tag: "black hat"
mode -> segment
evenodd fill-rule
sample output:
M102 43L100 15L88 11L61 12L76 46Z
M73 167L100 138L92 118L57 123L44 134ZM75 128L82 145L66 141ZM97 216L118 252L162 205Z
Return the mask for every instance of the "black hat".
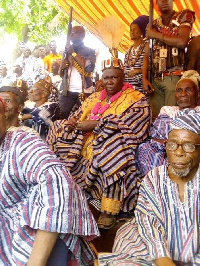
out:
M149 16L143 15L142 15L140 16L131 23L131 25L133 24L137 24L141 31L143 35L144 38L146 34L146 28L149 22Z
M0 92L11 92L16 95L20 97L21 102L25 103L24 102L23 95L22 94L18 88L16 87L6 86L4 86L0 88Z

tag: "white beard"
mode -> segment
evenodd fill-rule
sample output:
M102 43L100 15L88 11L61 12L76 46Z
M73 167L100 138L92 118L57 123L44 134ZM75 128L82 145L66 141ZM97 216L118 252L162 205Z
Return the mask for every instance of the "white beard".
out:
M191 170L191 167L188 167L185 171L185 169L182 171L178 171L171 166L171 167L173 174L174 174L180 177L184 177L188 175Z

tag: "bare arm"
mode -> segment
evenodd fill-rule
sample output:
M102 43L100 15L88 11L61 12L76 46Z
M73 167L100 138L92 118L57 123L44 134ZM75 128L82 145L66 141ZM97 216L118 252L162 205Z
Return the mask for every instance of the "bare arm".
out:
M152 85L148 79L148 73L149 57L149 45L150 44L146 43L145 48L145 54L143 60L143 66L142 70L143 78L143 87L144 91L148 94L152 93L154 90L152 86Z
M35 240L33 245L33 249L30 257L28 261L27 266L45 266L50 255L58 237L58 233L56 232L49 232L43 231L38 229L36 235Z
M78 118L73 117L69 118L69 119L67 123L69 132L72 132L74 129L75 131L75 129L77 125Z
M182 49L183 49L187 46L190 36L191 28L188 26L187 26L183 25L185 26L180 26L177 36L172 36L166 35L160 32L158 32L155 28L151 29L148 26L147 29L147 34L148 38L151 38L156 39L170 46L175 47Z
M77 125L77 129L80 130L84 131L85 132L92 132L98 124L99 122L100 121L92 120L86 120L82 122L79 122Z
M147 79L148 77L148 72L149 56L149 43L146 43L145 48L145 52L143 60L143 66L142 70L143 78Z
M30 114L25 114L21 116L21 120L23 121L28 119L32 119L32 115Z

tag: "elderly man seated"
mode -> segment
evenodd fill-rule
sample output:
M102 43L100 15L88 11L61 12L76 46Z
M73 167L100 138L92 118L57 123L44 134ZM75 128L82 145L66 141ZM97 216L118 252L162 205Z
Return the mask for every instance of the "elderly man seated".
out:
M39 80L30 88L29 93L29 99L34 102L35 102L35 104L34 108L30 110L30 113L25 114L21 116L22 121L24 121L28 119L32 119L32 128L34 128L39 133L41 138L45 140L48 133L48 131L51 126L53 121L59 119L60 115L60 111L59 104L56 102L50 102L49 103L48 98L51 92L51 84L45 80Z
M6 131L5 104L0 97L0 265L42 266L43 265L51 266L78 265L93 265L94 258L94 254L87 241L92 239L99 234L97 226L91 213L88 208L86 199L78 185L73 181L69 173L62 164L39 137L33 134L25 132L22 130L10 131Z
M186 108L194 109L200 113L200 106L198 106L198 97L200 93L199 83L200 81L200 76L197 71L191 70L184 72L181 78L177 83L175 90L175 98L178 106L164 106L161 108L159 116L156 119L151 127L149 134L149 139L143 143L139 145L136 156L138 169L141 173L144 176L155 167L162 165L167 163L167 158L166 153L165 142L167 138L171 120L175 118L180 111Z
M89 96L77 112L68 120L56 121L51 131L48 136L47 141L51 148L63 161L70 171L74 179L85 191L90 197L94 204L99 204L93 200L99 200L101 214L98 223L99 228L108 229L115 225L116 217L120 211L128 212L133 210L136 204L138 193L138 184L140 180L136 170L135 161L135 154L138 144L146 138L150 122L150 109L145 96L141 93L137 91L129 84L124 82L124 74L122 62L116 58L104 62L103 77L102 75L104 89Z
M99 265L150 265L163 266L186 265L200 265L200 198L200 114L192 110L187 109L180 112L178 117L171 122L171 128L166 145L167 153L169 164L160 166L151 171L144 179L140 188L139 196L134 219L122 226L117 233L113 249L113 254L100 256L99 261Z

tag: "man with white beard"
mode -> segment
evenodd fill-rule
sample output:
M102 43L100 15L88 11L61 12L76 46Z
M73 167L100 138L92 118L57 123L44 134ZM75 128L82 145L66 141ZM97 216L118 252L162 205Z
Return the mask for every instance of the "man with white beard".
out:
M116 235L113 250L113 254L99 255L99 265L130 265L140 265L173 266L200 265L200 211L199 213L200 205L200 115L193 110L185 109L171 122L171 128L168 139L166 143L166 147L169 164L157 167L147 174L140 187L139 196L135 212L135 217L129 222L120 227Z

